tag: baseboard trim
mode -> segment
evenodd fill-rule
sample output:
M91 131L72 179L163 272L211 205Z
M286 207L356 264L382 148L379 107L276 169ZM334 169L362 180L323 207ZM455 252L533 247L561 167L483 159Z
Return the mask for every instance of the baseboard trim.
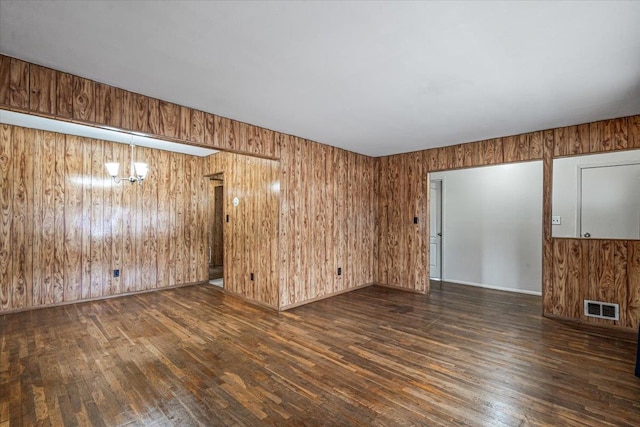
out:
M538 296L542 296L542 292L517 289L512 288L508 288L491 285L482 284L473 282L469 282L457 280L447 279L441 282L446 282L477 287L495 290L533 295Z
M547 314L543 313L542 317L549 319L549 320L565 322L565 324L569 325L576 324L584 326L592 327L595 329L599 329L611 331L613 330L630 333L630 339L634 339L637 335L635 327L626 326L622 325L616 325L612 323L598 323L580 318L573 318L555 315ZM613 322L612 320L604 319L597 319L600 320L604 320L608 322Z
M402 287L401 286L391 285L379 283L375 283L375 285L386 288L412 293L424 295L428 293L429 289L428 285L426 291L421 291L413 289Z
M27 311L51 308L97 301L142 294L152 292L162 291L197 285L205 284L209 283L206 280L201 282L194 282L158 288L146 289L147 290L134 291L99 297L82 299L78 300L61 302L47 305L43 305L0 311L0 316L7 314L13 314Z
M276 306L269 305L269 304L254 300L235 292L229 290L223 287L212 285L207 282L207 284L217 291L221 292L225 294L238 299L255 306L272 311L277 312L278 310Z
M345 293L371 286L376 285L376 283L369 283L341 290L333 293L320 296L307 300L295 303L280 307L279 311L284 311L301 306L307 304L325 299Z

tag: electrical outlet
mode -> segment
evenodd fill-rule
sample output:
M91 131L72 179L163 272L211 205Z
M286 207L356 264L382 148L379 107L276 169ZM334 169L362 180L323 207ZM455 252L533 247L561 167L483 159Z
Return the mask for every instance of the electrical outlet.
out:
M113 269L113 276L114 278L118 278L120 275L120 271L119 269L115 269L114 271Z
M561 216L552 216L552 225L561 225Z
M337 274L339 277L342 273L342 269L340 266L337 270Z
M250 280L253 281L254 281L254 273L250 273Z
M413 223L416 224L418 224L418 217L414 217L413 219Z

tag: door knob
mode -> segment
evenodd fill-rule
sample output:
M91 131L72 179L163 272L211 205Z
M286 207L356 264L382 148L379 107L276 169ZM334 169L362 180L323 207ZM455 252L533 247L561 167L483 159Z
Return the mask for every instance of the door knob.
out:
M442 236L442 235L441 231L440 233L437 233L437 236Z
M584 233L583 237L587 238L591 237L591 234L587 232L585 233Z

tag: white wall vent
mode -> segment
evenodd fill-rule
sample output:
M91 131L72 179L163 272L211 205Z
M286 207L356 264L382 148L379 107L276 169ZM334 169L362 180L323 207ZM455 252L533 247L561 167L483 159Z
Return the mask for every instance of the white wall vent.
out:
M584 300L584 312L585 316L589 317L593 317L611 320L619 320L619 306L618 304L595 301L588 300Z

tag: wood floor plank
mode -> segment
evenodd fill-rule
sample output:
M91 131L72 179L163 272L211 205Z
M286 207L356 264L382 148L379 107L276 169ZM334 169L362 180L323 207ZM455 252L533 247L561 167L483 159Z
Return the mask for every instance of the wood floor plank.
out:
M541 297L510 293L433 281L429 296L376 287L366 288L277 314L248 304L208 284L0 316L0 423L42 425L292 425L427 425L440 426L463 425L510 426L540 425L633 426L640 422L640 382L632 375L636 340L633 332L541 318Z

